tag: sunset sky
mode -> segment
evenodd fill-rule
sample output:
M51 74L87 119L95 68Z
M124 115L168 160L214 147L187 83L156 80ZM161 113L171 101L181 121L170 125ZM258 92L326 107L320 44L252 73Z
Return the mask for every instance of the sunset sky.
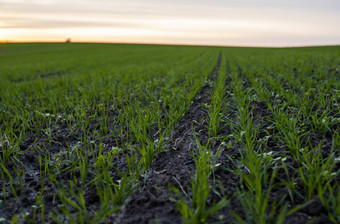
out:
M340 44L340 0L282 0L278 1L270 0L143 0L129 0L123 1L111 0L0 0L0 41L64 41L70 37L72 41L144 43L192 44L215 45L244 46L294 46L317 45L331 45Z

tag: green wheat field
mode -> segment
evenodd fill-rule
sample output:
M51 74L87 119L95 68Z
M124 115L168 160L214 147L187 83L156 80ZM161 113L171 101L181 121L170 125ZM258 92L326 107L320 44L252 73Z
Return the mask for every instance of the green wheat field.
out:
M340 223L340 46L292 48L257 48L75 43L30 43L12 44L6 43L0 45L0 223L255 223Z

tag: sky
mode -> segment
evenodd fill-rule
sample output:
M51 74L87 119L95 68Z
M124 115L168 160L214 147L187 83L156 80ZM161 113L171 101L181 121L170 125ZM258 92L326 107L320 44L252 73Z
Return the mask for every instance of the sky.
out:
M74 42L108 42L131 43L180 44L209 45L238 46L277 46L340 45L340 0L222 0L93 0L0 0L0 41L18 42L53 41L62 42L69 38Z

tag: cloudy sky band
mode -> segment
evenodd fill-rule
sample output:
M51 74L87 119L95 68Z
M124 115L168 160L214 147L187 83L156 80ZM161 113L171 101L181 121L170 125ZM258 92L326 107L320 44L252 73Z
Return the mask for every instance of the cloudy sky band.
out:
M339 27L340 17L340 1L334 0L314 1L316 0L284 1L254 0L225 0L197 1L187 0L182 1L176 0L132 0L124 2L113 0L82 1L78 0L69 1L61 0L0 0L0 40L4 39L16 41L62 41L68 37L75 41L125 42L150 43L229 45L264 46L287 46L340 44L340 31Z

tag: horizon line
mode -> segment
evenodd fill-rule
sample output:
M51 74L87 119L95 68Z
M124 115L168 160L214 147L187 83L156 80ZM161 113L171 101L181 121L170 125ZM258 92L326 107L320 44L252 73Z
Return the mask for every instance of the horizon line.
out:
M64 41L27 41L5 40L0 40L0 44L4 44L37 43L65 43L69 44L76 43L74 44L80 43L87 44L85 43L92 44L124 44L129 45L127 44L134 45L150 45L171 46L181 46L214 47L230 47L251 48L298 48L319 47L335 47L340 46L340 43L336 44L313 45L313 44L307 45L309 44L303 45L294 45L278 46L272 45L274 46L248 45L225 45L205 44L183 43L168 43L139 42L117 42L95 41L72 41L71 37L69 42L66 41L70 38L68 38Z

